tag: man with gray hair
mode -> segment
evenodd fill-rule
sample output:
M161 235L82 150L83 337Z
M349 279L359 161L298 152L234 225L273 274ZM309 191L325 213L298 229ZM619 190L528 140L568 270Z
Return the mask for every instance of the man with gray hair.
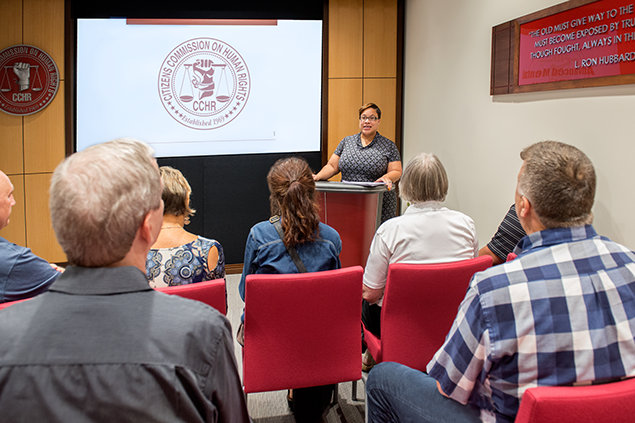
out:
M417 421L424 422L475 422L482 421L513 422L526 388L541 386L585 384L614 381L635 376L635 254L627 248L598 235L591 225L596 179L592 163L580 149L559 142L545 141L530 146L521 153L523 163L519 173L515 199L516 211L527 236L522 238L515 250L517 259L475 274L445 342L427 366L427 374L393 363L382 363L371 371L366 385L369 422Z
M157 292L149 287L144 273L146 256L161 228L163 209L159 172L150 147L135 140L121 139L90 147L67 158L56 169L51 182L50 203L53 227L70 265L49 291L29 301L12 306L3 311L0 323L0 387L0 406L3 421L40 421L79 422L83 421L154 422L248 422L249 418L234 358L230 327L226 318L205 304Z

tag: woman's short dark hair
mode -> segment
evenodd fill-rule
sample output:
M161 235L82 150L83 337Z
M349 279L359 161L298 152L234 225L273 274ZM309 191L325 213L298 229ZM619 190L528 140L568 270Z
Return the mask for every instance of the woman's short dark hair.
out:
M379 107L374 103L367 103L361 107L360 108L358 112L359 116L357 117L361 118L362 113L366 110L370 108L374 109L377 114L378 119L381 119L381 111Z
M315 240L318 235L319 219L319 209L315 196L315 185L310 167L304 159L297 157L290 157L276 161L267 175L267 180L270 192L271 215L279 215L284 233L283 243L287 246L292 246Z
M189 217L195 213L195 210L189 207L189 201L192 190L187 180L180 171L169 166L163 166L159 168L163 185L162 198L164 202L164 215L168 214L176 216L185 216L186 223L189 223Z

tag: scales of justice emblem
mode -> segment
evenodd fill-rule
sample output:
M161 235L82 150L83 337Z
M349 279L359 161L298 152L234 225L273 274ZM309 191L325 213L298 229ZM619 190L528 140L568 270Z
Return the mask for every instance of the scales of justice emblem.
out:
M59 85L59 74L56 64L48 54L36 47L28 45L14 45L0 51L0 109L9 114L21 116L33 114L46 107L55 96Z
M159 72L158 85L160 99L166 111L178 122L193 129L206 130L219 128L234 120L244 108L249 96L251 84L249 71L243 58L235 49L223 41L211 38L196 38L179 44L166 57Z

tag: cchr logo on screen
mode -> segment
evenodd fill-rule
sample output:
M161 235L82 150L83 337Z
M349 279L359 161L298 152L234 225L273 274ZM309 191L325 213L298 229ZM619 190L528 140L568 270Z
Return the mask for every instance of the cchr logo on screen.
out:
M219 128L229 123L241 113L248 99L250 90L250 74L244 59L234 48L221 40L210 38L196 38L181 43L168 54L161 67L158 80L159 96L166 111L178 122L190 128L202 130Z

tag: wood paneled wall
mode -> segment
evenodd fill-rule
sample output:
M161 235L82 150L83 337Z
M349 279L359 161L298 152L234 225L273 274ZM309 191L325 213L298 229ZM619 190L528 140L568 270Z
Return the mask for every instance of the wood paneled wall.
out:
M0 157L0 169L9 176L15 188L16 205L13 209L9 225L0 232L0 236L21 245L28 246L38 255L52 262L65 262L66 258L54 235L48 209L48 188L51 175L58 163L65 157L64 106L64 0L0 0L2 13L0 13L0 49L17 44L33 45L48 53L56 63L60 74L60 86L54 100L43 110L33 115L21 117L13 116L0 112L0 138L2 145Z
M398 51L398 0L329 0L328 131L328 159L343 137L359 132L358 117L358 107L368 102L375 102L383 111L379 133L396 142L399 148L397 124L400 119L400 103L398 85L402 79L398 76L400 55ZM331 179L340 179L340 174Z
M56 241L51 225L48 207L48 186L52 172L65 155L64 100L64 0L0 0L0 49L16 44L31 44L47 52L54 60L59 68L61 81L56 97L46 109L31 116L17 117L0 112L0 139L3 147L0 156L0 169L7 173L15 186L16 205L13 210L10 225L0 232L0 236L30 248L37 254L52 262L63 262L67 259ZM343 137L359 132L357 109L366 102L376 102L382 109L381 133L399 144L397 126L400 109L398 67L398 0L329 0L328 108L328 158Z

